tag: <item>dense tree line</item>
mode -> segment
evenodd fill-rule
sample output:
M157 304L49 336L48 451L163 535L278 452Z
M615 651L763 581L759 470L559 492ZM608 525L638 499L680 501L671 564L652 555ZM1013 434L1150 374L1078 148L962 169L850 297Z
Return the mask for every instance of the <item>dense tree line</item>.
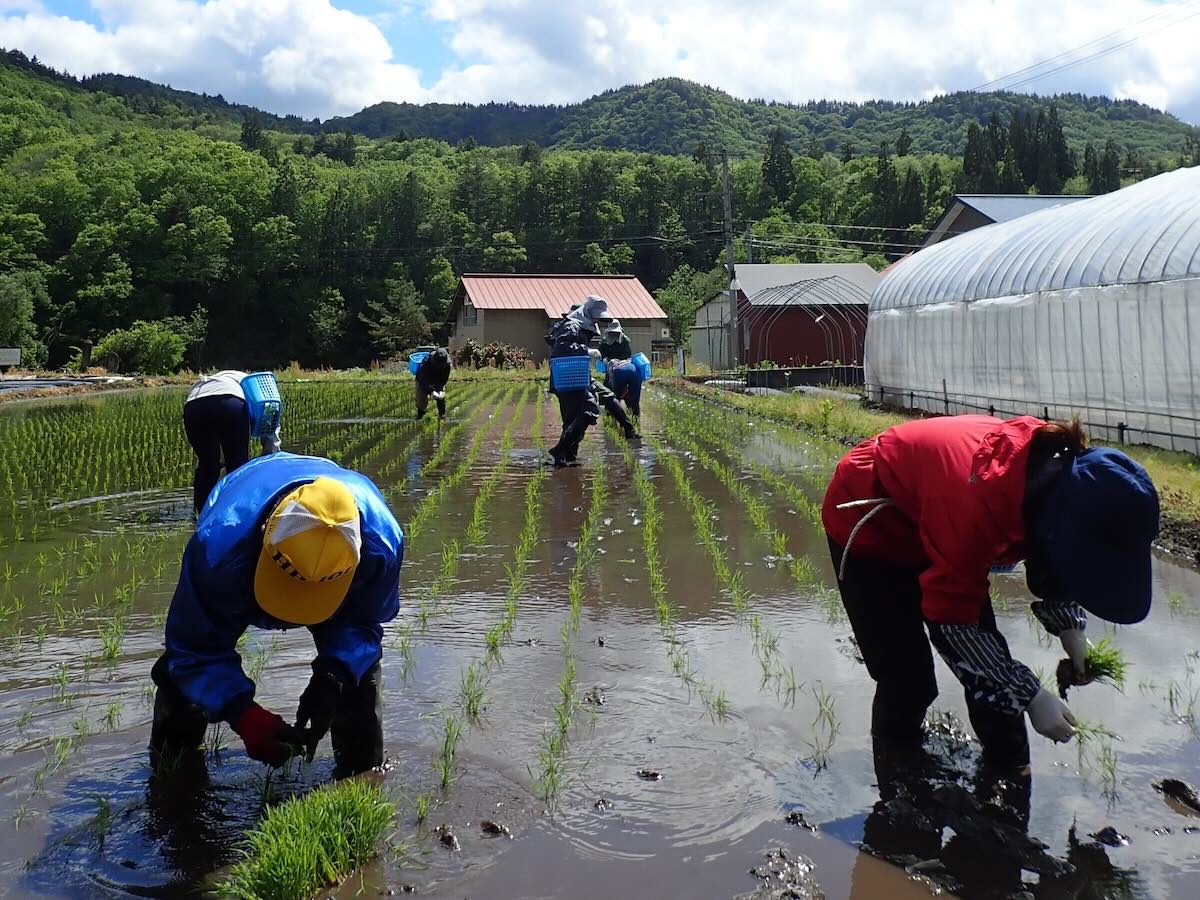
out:
M181 125L177 109L164 118L132 110L124 100L38 73L0 64L0 345L21 344L32 359L62 366L90 339L130 363L143 343L160 359L187 355L191 365L354 364L395 353L441 328L461 272L632 272L660 296L678 337L686 337L690 310L722 283L721 166L715 147L700 140L690 156L599 150L545 150L533 142L502 148L419 139L365 139L346 131L305 134L275 130L251 110L238 122L202 117ZM830 152L817 140L797 147L781 126L769 133L762 155L732 160L737 259L757 261L868 261L879 267L914 247L944 211L953 191L979 187L981 142L996 130L991 122L967 137L967 157L916 153L914 136L904 127L870 153ZM1029 158L1059 165L1064 134L1048 111L1021 115L1039 150ZM1084 150L1080 171L1065 186L1096 175L1097 190L1111 173L1111 153ZM997 167L1016 154L1009 124ZM1045 186L1039 168L1020 173L1025 185Z

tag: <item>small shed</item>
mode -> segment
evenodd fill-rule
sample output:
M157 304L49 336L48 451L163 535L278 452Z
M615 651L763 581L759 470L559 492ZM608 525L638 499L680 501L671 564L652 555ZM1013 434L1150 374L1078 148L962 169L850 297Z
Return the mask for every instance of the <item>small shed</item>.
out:
M448 313L451 330L450 349L457 350L470 338L481 344L499 341L528 350L535 361L544 361L548 353L544 338L552 322L591 294L606 298L612 315L620 320L635 352L645 352L649 357L657 346L671 344L666 314L638 279L631 275L567 274L563 275L493 274L467 274L462 277Z
M946 212L930 232L922 246L928 247L960 234L991 224L1010 221L1043 210L1071 204L1079 201L1088 199L1088 195L975 194L956 194Z
M779 366L804 366L835 362L857 365L862 362L869 298L881 278L867 263L840 264L739 264L735 271L738 286L738 313L742 363L750 366L769 361ZM691 331L691 357L715 370L727 369L729 294L722 292L705 302L698 310Z

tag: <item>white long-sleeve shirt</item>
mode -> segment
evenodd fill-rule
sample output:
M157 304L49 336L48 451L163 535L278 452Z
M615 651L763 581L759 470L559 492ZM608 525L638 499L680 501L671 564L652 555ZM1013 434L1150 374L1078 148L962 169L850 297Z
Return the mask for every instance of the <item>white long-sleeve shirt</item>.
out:
M200 379L191 389L185 401L185 405L197 399L216 396L233 396L244 400L245 396L241 383L248 373L237 370L222 370L210 375L202 375ZM281 450L280 431L278 427L273 434L260 439L264 455Z

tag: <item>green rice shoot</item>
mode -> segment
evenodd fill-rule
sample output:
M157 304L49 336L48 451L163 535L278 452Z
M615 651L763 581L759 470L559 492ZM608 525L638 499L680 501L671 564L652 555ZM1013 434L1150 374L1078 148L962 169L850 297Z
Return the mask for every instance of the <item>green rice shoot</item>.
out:
M360 778L322 787L273 807L259 825L248 835L243 860L232 867L228 879L217 887L221 895L251 900L297 900L310 897L318 890L339 883L356 868L374 855L395 812L395 804L386 798L379 787Z
M1089 642L1085 657L1087 674L1093 679L1109 683L1123 690L1128 666L1122 651L1106 637L1093 644Z

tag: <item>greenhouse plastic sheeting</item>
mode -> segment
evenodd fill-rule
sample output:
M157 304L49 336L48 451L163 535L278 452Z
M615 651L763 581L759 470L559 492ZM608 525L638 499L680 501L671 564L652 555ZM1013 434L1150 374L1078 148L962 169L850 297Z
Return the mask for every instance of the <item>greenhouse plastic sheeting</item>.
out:
M1200 452L1200 196L1200 168L1171 172L1115 193L976 230L923 250L894 267L872 296L866 350L866 383L872 398L936 412L979 412L994 408L997 415L1031 414L1065 418L1078 413L1097 438L1117 441L1123 435L1131 441Z

